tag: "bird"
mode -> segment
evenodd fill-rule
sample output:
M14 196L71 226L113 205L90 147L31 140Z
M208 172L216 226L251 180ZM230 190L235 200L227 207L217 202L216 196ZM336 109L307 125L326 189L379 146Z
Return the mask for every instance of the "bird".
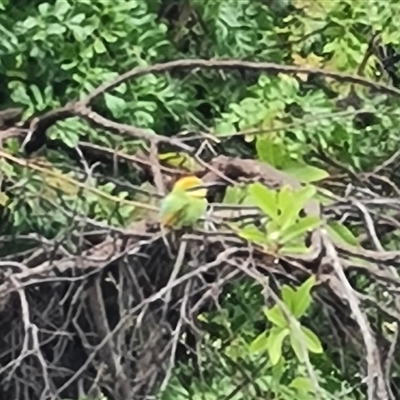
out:
M172 189L162 201L160 208L160 218L162 226L167 227L180 227L193 225L200 218L205 214L208 204L207 197L207 188L201 179L195 176L184 176L176 181Z

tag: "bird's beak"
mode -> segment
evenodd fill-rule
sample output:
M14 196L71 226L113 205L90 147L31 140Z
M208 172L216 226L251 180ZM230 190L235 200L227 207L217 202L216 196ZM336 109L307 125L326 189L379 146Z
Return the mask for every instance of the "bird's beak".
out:
M193 187L189 189L187 189L188 192L201 190L203 189L207 190L211 188L218 187L222 187L226 186L226 184L219 182L208 182L201 185Z

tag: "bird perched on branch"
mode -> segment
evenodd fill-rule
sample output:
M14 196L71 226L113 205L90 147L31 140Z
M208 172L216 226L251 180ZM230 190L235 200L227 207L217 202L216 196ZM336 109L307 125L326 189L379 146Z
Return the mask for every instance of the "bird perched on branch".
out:
M160 217L162 226L174 227L191 226L205 214L208 205L207 198L207 188L201 179L195 176L186 176L179 179L174 185L171 191L162 201L160 209Z

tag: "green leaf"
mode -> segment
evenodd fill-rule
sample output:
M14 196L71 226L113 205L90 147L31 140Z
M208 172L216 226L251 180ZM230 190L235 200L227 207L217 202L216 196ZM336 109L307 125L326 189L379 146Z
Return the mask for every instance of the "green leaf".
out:
M284 185L280 190L277 195L279 208L281 210L282 216L285 216L285 211L291 209L293 206L294 201L295 203L295 199L293 191L291 187L287 185Z
M306 354L303 352L307 350L303 348L305 345L303 338L295 333L292 329L290 332L290 343L293 350L297 358L300 362L304 362L306 358Z
M281 231L281 237L280 242L284 244L289 242L298 237L299 237L307 232L312 230L317 227L322 223L319 217L313 216L308 216L300 219L300 220L283 231Z
M239 236L251 242L257 243L262 245L266 243L266 235L253 225L248 225L238 231Z
M334 240L344 244L353 246L358 247L359 243L357 239L349 229L341 223L334 221L329 221L326 226L328 234Z
M289 228L298 218L300 212L304 207L307 203L316 194L316 190L314 186L308 185L294 192L292 198L293 200L291 204L285 203L285 207L281 210L281 214L279 218L280 223L283 230Z
M97 38L96 39L94 43L94 49L97 54L102 54L106 52L107 50L103 43L101 39Z
M258 353L263 352L267 350L269 345L268 338L266 332L263 332L252 341L249 347L249 352L252 353Z
M285 172L296 178L303 183L309 183L318 181L329 177L329 173L324 170L318 168L310 165L304 164L295 164L290 166L283 169Z
M280 360L282 355L282 348L283 340L287 337L290 332L288 328L278 328L274 327L276 328L272 328L268 337L268 345L267 349L271 365L273 366L277 364Z
M237 186L226 187L224 198L223 201L224 204L241 204L246 196L246 194L243 187Z
M330 42L324 45L324 46L322 50L323 53L328 53L333 52L339 48L340 48L338 41L340 39L335 39Z
M280 227L276 221L272 220L268 220L266 223L265 227L267 234L267 242L270 243L276 244L278 241L280 237Z
M52 23L54 24L49 24L46 29L46 33L49 35L55 35L62 36L66 31L67 30L66 27L58 23Z
M313 353L319 354L323 353L323 349L320 341L318 337L309 329L307 327L301 326L301 328L305 342L305 344L308 350Z
M121 116L122 116L123 113L126 107L126 103L125 100L121 99L121 98L105 92L104 96L105 102L108 109L112 112L113 116L117 118Z
M69 19L68 23L76 25L80 25L85 19L85 15L84 13L80 13L75 15Z
M270 322L277 326L281 328L284 328L288 326L288 323L283 315L281 309L277 306L279 305L275 305L271 308L264 307L263 311L264 313Z
M289 385L289 387L296 389L301 392L308 393L312 392L313 390L313 386L309 378L305 377L297 377L293 379Z
M282 299L284 303L290 311L292 313L295 306L296 292L289 286L284 284L281 289L281 291Z
M11 96L13 100L17 103L21 103L26 105L31 106L32 102L31 99L27 93L26 88L26 87L19 82L15 81L11 81L9 84L9 88L13 90Z
M310 200L314 197L316 193L316 189L315 186L311 185L305 185L305 186L295 192L295 198L296 196L298 202L303 204L303 207Z
M139 125L144 126L149 126L154 123L154 118L152 114L141 110L138 110L134 112L134 115Z
M55 16L61 20L69 10L70 10L71 6L66 0L57 0L55 4L54 5L54 12Z
M272 369L271 367L271 378L276 382L280 382L284 375L287 369L287 363L283 357L281 357L277 364L274 365Z
M69 70L75 68L78 63L78 61L72 61L74 62L66 63L62 64L61 67L64 70Z
M32 84L32 85L29 86L32 93L35 99L37 107L39 110L43 110L44 106L45 106L43 97L38 87L37 86Z
M10 199L9 198L4 192L0 192L0 206L4 207L5 206L6 206Z
M70 131L64 131L60 137L61 137L64 144L71 148L76 148L77 144L78 145L80 137L79 136L76 132Z
M118 37L113 35L110 32L104 31L100 33L101 36L106 42L111 43L115 43L118 39Z
M316 281L314 275L311 275L295 292L293 298L293 307L292 311L294 316L298 318L302 317L307 310L311 303L312 297L310 293Z
M254 201L256 206L257 206L268 216L272 219L277 219L278 213L277 192L269 189L263 185L259 183L255 183L250 185L249 192L252 197Z
M21 22L21 25L28 30L32 29L33 28L38 25L37 20L34 18L30 16L28 16L25 20Z
M86 26L82 27L78 25L72 24L69 26L73 33L74 37L76 41L81 42L85 41L91 34L92 30L90 26ZM93 54L92 47L86 46L86 50L90 49L90 53ZM81 51L81 56L83 52L84 51Z
M236 130L233 124L230 123L225 121L221 121L221 122L217 124L213 131L214 135L217 136L228 136L233 134L236 133Z
M44 16L48 13L50 5L49 3L42 3L38 5L38 9L40 14L43 16Z
M276 142L271 134L267 135L258 135L256 139L256 146L257 156L259 160L275 167L278 168L282 167L285 157L285 149L284 145Z

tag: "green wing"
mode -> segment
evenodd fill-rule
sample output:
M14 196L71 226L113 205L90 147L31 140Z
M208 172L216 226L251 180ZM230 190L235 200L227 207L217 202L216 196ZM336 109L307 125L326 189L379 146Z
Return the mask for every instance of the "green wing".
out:
M160 218L163 223L170 223L174 224L182 219L182 214L184 214L185 208L190 201L190 197L185 193L187 192L179 190L180 191L174 191L167 195L162 201L160 208Z
M183 226L188 226L192 225L205 213L207 205L207 200L191 197L184 191L173 191L162 201L160 209L160 216L162 221L171 221L175 224Z
M189 201L185 207L182 219L182 224L187 225L193 225L205 214L206 210L208 204L206 199L190 198Z

